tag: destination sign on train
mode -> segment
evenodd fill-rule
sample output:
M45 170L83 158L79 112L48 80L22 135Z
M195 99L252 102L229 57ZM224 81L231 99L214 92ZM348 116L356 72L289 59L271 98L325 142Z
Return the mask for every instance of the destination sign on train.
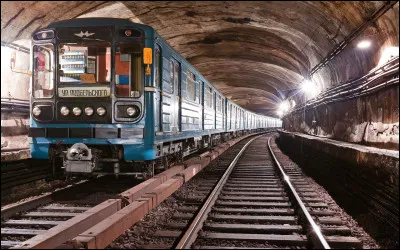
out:
M63 87L65 88L60 88L58 89L58 93L59 97L106 97L110 96L110 88L108 87Z

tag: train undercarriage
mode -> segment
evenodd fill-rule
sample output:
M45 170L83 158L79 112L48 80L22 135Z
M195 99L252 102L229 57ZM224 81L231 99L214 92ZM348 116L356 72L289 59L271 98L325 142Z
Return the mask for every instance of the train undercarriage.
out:
M129 175L139 179L147 179L167 169L172 165L182 162L185 157L196 153L200 153L214 146L239 136L254 132L254 130L242 130L215 134L189 138L182 140L162 143L157 145L156 150L157 157L155 160L141 161L130 161L124 160L124 154L122 145L87 145L83 143L76 143L72 145L51 145L49 153L53 177L69 177L79 175L94 177L105 175L114 175L117 177L121 175Z

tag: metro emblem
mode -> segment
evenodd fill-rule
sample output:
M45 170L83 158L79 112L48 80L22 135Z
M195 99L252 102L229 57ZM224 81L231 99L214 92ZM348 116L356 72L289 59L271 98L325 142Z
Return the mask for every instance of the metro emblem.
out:
M88 37L93 35L96 33L89 33L87 30L84 34L83 31L81 31L81 32L77 34L73 34L75 35L82 38L83 37Z

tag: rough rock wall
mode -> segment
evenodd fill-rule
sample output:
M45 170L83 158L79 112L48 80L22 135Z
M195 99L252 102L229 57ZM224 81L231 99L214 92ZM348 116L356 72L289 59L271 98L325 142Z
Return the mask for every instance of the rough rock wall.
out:
M399 145L399 86L397 85L375 93L370 95L357 98L347 101L339 102L325 106L321 106L286 116L283 120L283 125L285 130L310 134L349 142L389 149L398 149Z
M305 133L334 139L382 148L393 149L399 149L399 88L398 84L366 96L320 106L316 108L307 108L301 112L291 113L283 118L283 125L286 130ZM399 3L388 11L366 29L351 43L325 66L312 76L312 80L316 84L318 91L326 91L333 87L338 86L367 74L384 63L388 58L398 56L399 52ZM362 40L371 40L371 47L364 50L358 49L356 45ZM298 95L295 99L297 104L313 98L306 95Z
M373 150L345 146L344 143L330 143L326 140L322 140L308 136L280 132L277 142L280 148L303 169L305 173L322 185L337 202L380 244L382 249L398 249L399 239L399 167L398 154L387 154L377 153Z
M29 60L30 56L29 53L8 47L1 46L1 53L2 57L1 66L1 95L2 101L1 124L1 161L7 161L23 159L30 157L29 150L28 151L29 143L28 133L29 123L29 109L26 110L26 113L22 112L16 112L12 110L3 110L3 101L12 102L16 99L19 104L22 100L29 101L29 95L30 75L27 74L30 66ZM12 53L15 53L15 62L14 71L11 70L10 65L10 59ZM10 106L4 105L4 109Z
M371 70L380 64L382 57L385 57L388 48L399 48L399 3L397 3L376 21L369 24L367 28L350 43L325 66L315 73L312 78L322 91L341 84L350 80L357 78L366 74ZM366 49L361 49L357 48L357 44L362 40L367 40L371 41L371 46ZM369 13L373 13L374 9L366 5L364 10ZM331 40L338 44L334 33L331 34ZM323 4L336 6L332 2ZM338 31L339 31L341 26L344 26L344 23L340 23Z
M1 58L2 56L1 65L1 98L14 98L26 100L29 100L29 94L28 92L30 80L30 75L26 74L29 69L30 65L29 57L30 59L30 54L7 47L1 46ZM16 56L15 66L15 70L20 71L25 73L19 73L13 72L10 68L10 59L13 52Z
M85 17L107 17L128 18L132 21L150 25L227 97L247 109L267 115L275 116L280 103L298 90L302 80L308 76L308 72L329 54L328 53L362 25L382 6L388 2L369 1L185 1L26 1L1 1L1 40L7 42L12 42L18 39L29 39L35 30L46 27L51 22L67 19ZM357 50L358 39L345 46L345 50L315 74L312 78L322 90L364 74L377 64L386 46L398 46L398 2L386 14L370 25L357 39L367 38L373 40L373 46L368 50Z

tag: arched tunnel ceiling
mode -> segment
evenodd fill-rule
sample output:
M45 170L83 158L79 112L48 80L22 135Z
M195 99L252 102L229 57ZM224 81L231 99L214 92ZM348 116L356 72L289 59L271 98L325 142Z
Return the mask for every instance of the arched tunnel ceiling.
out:
M308 72L324 58L332 48L363 23L381 6L383 2L275 2L143 2L129 1L125 2L107 1L71 1L43 2L1 1L1 38L5 43L23 39L29 39L35 30L45 27L52 22L67 19L85 17L105 17L126 18L154 27L165 39L225 95L247 109L268 115L276 116L275 111L279 102L285 99L287 93L297 88Z

